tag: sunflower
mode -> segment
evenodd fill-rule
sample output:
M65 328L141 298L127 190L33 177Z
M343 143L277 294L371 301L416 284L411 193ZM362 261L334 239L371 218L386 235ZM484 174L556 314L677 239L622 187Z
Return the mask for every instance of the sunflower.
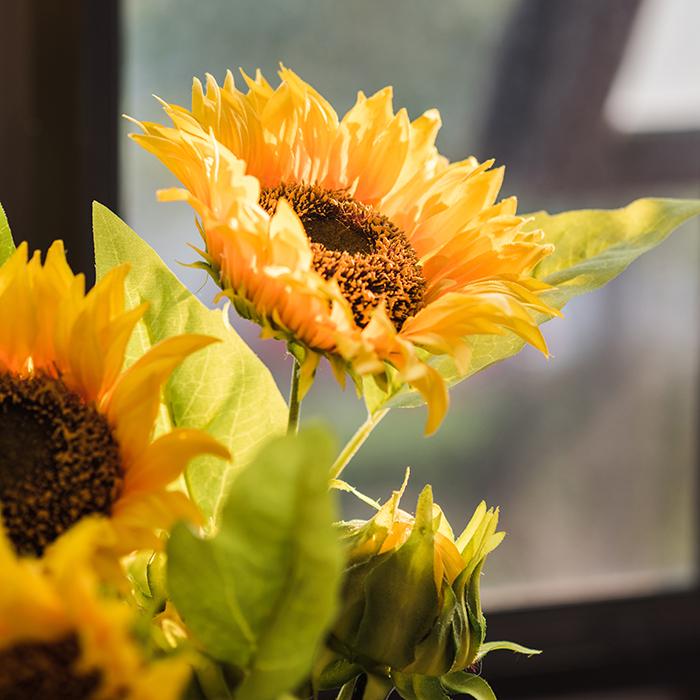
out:
M198 518L196 508L183 493L165 490L194 456L204 453L227 457L228 452L204 432L178 428L152 441L151 436L160 404L160 389L174 368L187 356L215 339L196 335L172 337L155 346L125 371L121 371L127 343L147 305L124 310L124 281L128 266L116 267L85 295L83 275L74 276L67 264L61 242L54 243L49 250L43 266L38 252L28 261L27 245L23 243L0 269L0 520L18 553L40 555L47 546L78 521L91 514L106 516L112 526L114 547L121 552L157 544L154 528L168 528L176 518Z
M16 556L12 543L0 528L0 668L0 696L5 700L60 698L67 700L147 700L156 697L163 700L178 699L189 675L189 666L182 657L174 657L151 663L146 660L133 635L133 611L125 602L99 595L99 582L88 562L102 537L110 535L105 530L107 522L96 519L86 519L48 548L41 559Z
M438 676L470 667L484 650L485 621L481 607L479 581L486 556L500 544L506 533L497 532L499 511L480 503L462 533L456 537L442 510L433 500L431 486L426 486L419 496L415 517L398 507L408 480L408 470L404 483L368 521L353 521L341 524L341 540L345 546L347 559L341 611L328 640L331 652L324 661L332 667L340 658L358 667L347 670L356 675L360 667L371 674Z
M274 90L258 70L254 79L243 74L248 92L239 92L229 71L222 88L209 75L205 92L199 80L194 81L191 110L163 102L174 127L138 122L144 133L131 136L168 166L186 188L160 191L161 200L187 200L201 216L205 264L240 313L262 325L266 335L289 341L308 383L321 355L327 357L341 382L347 370L355 380L369 374L383 387L389 379L408 383L421 393L429 406L428 433L437 428L447 408L446 383L430 363L430 355L448 354L466 371L470 355L469 335L515 333L547 355L547 349L533 313L557 314L539 296L548 287L530 275L535 265L553 250L540 231L526 231L513 197L497 201L505 169L471 158L450 164L433 145L441 123L438 111L431 109L411 123L404 108L395 113L389 86L368 98L362 92L342 120L320 94L289 69L281 68L279 86Z

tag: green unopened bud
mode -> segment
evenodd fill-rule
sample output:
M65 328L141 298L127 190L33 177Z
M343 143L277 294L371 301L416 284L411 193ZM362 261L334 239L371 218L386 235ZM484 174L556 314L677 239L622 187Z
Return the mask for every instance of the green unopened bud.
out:
M344 524L344 538L347 544L348 560L343 597L343 609L331 636L331 647L343 658L370 673L385 676L397 673L411 675L438 676L467 667L474 663L485 635L485 623L480 604L479 581L484 559L503 539L505 533L496 533L498 511L480 504L463 533L456 539L441 509L433 503L431 486L426 486L418 500L415 517L399 509L399 503L406 482L369 521L355 521Z

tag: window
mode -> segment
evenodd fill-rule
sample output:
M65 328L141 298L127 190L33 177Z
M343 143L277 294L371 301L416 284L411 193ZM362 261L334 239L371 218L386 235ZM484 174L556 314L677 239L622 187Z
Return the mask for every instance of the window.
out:
M86 241L90 197L115 206L120 188L121 215L175 267L193 233L192 214L185 206L156 204L154 189L170 184L164 168L126 141L129 124L116 125L118 112L161 119L151 92L187 104L190 76L242 66L272 74L280 58L316 85L342 113L358 88L368 92L393 82L396 103L407 106L412 117L437 105L445 123L439 145L451 158L495 156L509 168L503 194L519 193L522 210L621 205L642 193L697 196L700 188L700 124L697 119L697 88L691 79L679 90L689 116L674 120L654 112L644 97L665 82L666 59L685 69L697 48L677 38L698 11L692 0L592 0L555 3L544 0L447 0L431 4L416 0L290 3L284 0L192 3L185 0L69 2L55 13L35 0L13 5L0 29L0 37L17 61L0 67L8 108L0 111L0 194L17 234L40 246L59 234L67 241L73 264L90 270ZM489 563L486 591L491 638L512 638L546 649L545 655L527 661L504 655L488 661L487 674L501 697L565 697L580 700L675 699L696 697L695 657L700 638L700 597L697 574L698 510L699 245L696 222L603 291L568 306L566 320L549 322L545 331L556 359L548 363L527 351L454 389L452 411L437 437L421 441L422 411L399 412L389 417L348 472L362 489L379 496L396 487L407 464L412 465L414 487L431 480L452 521L457 521L482 497L501 505L508 539ZM346 438L362 419L362 407L349 391L341 397L329 379L304 405L305 416L331 414ZM240 331L278 371L286 389L288 366L277 344L256 342L257 329L235 321ZM183 268L180 275L194 290L202 287L203 277ZM201 296L211 300L213 289L204 287Z

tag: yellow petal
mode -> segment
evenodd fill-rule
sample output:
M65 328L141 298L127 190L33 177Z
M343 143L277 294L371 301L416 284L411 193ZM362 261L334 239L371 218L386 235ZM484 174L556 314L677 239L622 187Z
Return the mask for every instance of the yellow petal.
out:
M208 454L228 460L231 456L228 450L216 440L203 431L185 428L179 428L160 437L150 444L139 456L126 474L125 490L130 494L143 490L151 490L164 487L179 477L191 459L199 455Z
M107 397L106 414L112 424L124 458L127 465L131 464L145 447L151 434L160 403L160 389L174 369L190 354L214 342L218 342L217 338L198 335L184 335L166 339L157 344L119 377L112 392Z

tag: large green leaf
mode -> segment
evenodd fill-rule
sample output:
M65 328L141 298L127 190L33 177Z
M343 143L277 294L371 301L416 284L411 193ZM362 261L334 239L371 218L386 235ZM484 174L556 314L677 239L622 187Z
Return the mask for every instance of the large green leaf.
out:
M256 459L236 476L229 493L215 538L201 540L182 524L174 528L168 546L168 578L171 597L189 628L209 654L244 671L245 676L235 695L238 700L271 700L296 686L310 671L314 653L334 616L342 566L341 548L332 524L336 516L332 492L327 489L327 475L333 453L333 442L324 430L316 428L302 431L298 437L277 438L264 447Z
M655 247L684 222L700 213L700 200L662 199L640 199L623 208L614 210L581 210L552 215L542 212L535 214L528 228L544 230L546 241L556 245L555 252L539 264L534 276L557 287L542 297L550 304L560 310L572 298L599 288L619 275L637 258ZM502 336L477 336L473 338L471 364L466 374L460 373L451 358L444 356L431 358L430 362L451 385L457 384L473 374L496 362L516 354L525 344L516 336L509 333ZM388 407L414 407L424 403L419 395L405 387L397 387L387 393L371 388L365 396L371 413ZM538 315L539 324L549 319L546 315Z
M11 256L15 249L14 243L11 234L9 224L1 204L0 207L0 266Z
M286 427L286 405L269 371L231 327L222 311L208 309L182 285L154 251L114 214L95 202L93 214L97 276L101 277L115 265L127 262L132 266L126 281L127 302L133 307L147 300L150 305L143 321L136 328L127 352L127 365L157 342L169 336L184 333L198 333L220 338L222 342L214 344L187 359L173 375L164 394L165 408L160 423L161 431L173 425L204 429L227 446L233 455L232 464L210 457L197 458L189 466L186 477L190 494L207 516L216 515L236 471L248 463L261 443L271 435L283 433Z

